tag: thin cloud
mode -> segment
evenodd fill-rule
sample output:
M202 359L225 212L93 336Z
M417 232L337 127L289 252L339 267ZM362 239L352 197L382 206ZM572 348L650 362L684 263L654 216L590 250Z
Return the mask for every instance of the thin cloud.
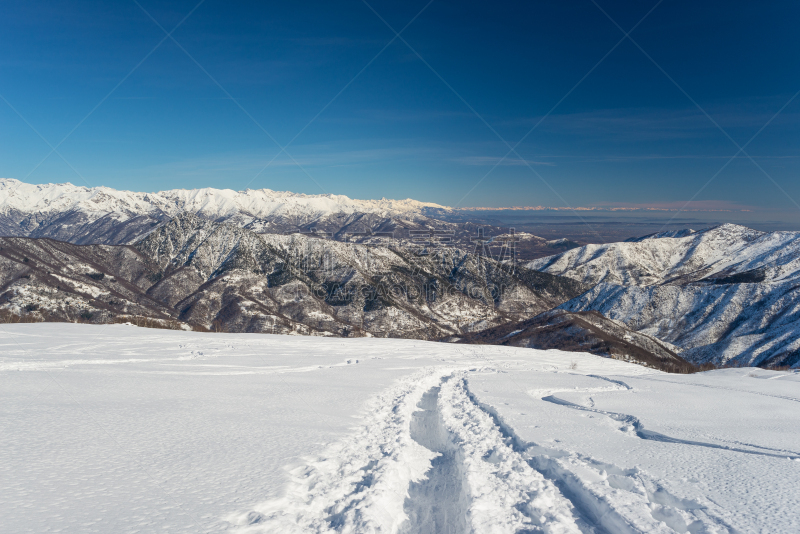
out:
M475 166L494 166L500 161L500 166L520 166L533 165L556 166L553 162L527 160L523 161L518 158L507 158L501 161L501 157L479 156L470 156L466 157L463 157L451 159L450 161L466 165Z

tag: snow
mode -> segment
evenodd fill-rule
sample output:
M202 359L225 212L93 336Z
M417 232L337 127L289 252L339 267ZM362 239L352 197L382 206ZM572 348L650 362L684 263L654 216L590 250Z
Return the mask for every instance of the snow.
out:
M535 526L554 533L579 533L578 518L573 505L552 483L527 463L525 458L514 450L512 444L508 443L490 415L480 408L471 398L463 377L457 375L443 384L440 409L445 428L453 434L455 442L462 449L464 477L472 500L468 508L472 532L514 532Z
M334 339L256 334L218 334L144 329L128 325L44 324L0 324L0 532L448 532L771 532L797 532L800 470L800 374L754 369L730 369L691 375L669 375L631 364L580 353L386 339Z
M631 242L612 243L600 245L592 244L570 250L558 255L532 260L527 267L558 275L564 275L591 284L602 282L623 285L651 286L656 284L694 281L720 274L728 275L762 269L767 282L795 281L800 275L800 232L779 232L765 233L734 224L725 224L697 232L666 232Z
M68 278L51 272L51 276L64 283L72 286L74 290L86 294L91 295L91 297L96 298L102 295L110 295L110 293L97 287L86 284L70 278Z
M189 211L211 219L232 217L237 215L260 218L274 216L299 217L311 220L317 217L338 213L376 213L392 215L420 215L424 209L447 210L445 206L408 199L402 200L359 200L332 194L312 195L275 191L267 189L238 191L208 188L187 190L180 189L149 193L116 190L108 187L89 188L68 183L35 185L24 183L14 179L0 179L0 213L5 214L12 210L36 214L73 211L77 210L96 217L113 214L122 221L135 216L165 213L172 216L184 211Z
M480 402L496 407L497 413L541 470L571 489L590 518L599 507L609 517L633 527L633 532L671 532L657 524L662 520L677 532L796 532L800 526L799 518L785 512L796 508L798 501L795 489L800 473L800 451L797 445L797 404L800 400L800 390L787 380L782 389L759 386L766 381L750 377L751 369L737 369L690 375L649 374L636 376L553 373L548 377L534 376L538 384L549 386L549 390L512 389L501 374L470 377L469 385ZM603 391L596 388L611 378L624 387ZM519 373L516 380L522 385L535 379L531 372ZM605 525L611 532L626 531L618 526Z

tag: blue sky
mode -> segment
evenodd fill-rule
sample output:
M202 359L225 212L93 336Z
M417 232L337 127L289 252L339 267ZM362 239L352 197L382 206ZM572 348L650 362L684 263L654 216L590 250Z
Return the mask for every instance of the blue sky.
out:
M0 175L36 183L61 182L147 191L194 187L265 188L311 193L338 193L360 198L409 197L460 206L515 206L678 205L691 199L717 206L750 207L767 213L800 212L800 148L800 97L790 101L800 88L800 55L795 26L800 17L800 4L791 1L702 3L685 1L446 2L302 2L138 1L5 1L0 21L0 132ZM746 146L745 153L729 161L771 119L770 123ZM168 39L158 24L169 32L191 12ZM392 37L416 16L398 40ZM526 135L513 154L498 162ZM638 23L629 41L623 34Z

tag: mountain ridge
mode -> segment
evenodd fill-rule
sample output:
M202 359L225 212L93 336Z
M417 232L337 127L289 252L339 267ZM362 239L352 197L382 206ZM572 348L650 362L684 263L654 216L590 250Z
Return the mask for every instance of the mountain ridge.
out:
M528 263L529 268L568 277L593 287L588 291L558 307L571 313L595 311L610 319L620 321L633 330L676 345L682 349L681 356L695 363L713 363L717 365L800 365L800 232L761 232L737 225L725 224L697 231L668 232L606 245L589 245Z
M513 241L515 249L521 258L530 259L580 245L568 240L548 240L525 232L515 233L497 220L478 219L447 206L414 200L360 200L333 194L311 195L266 189L237 191L229 189L175 189L152 193L121 191L106 187L89 188L68 183L35 185L12 179L0 179L0 235L52 239L79 244L133 244L177 215L191 213L210 221L231 223L259 234L287 234L300 233L332 238L338 241L369 243L388 240L417 244L422 247L444 243L469 251L475 249L480 242L492 243L488 247L501 248L506 241Z
M266 189L247 189L240 191L213 188L175 189L149 193L115 189L104 186L90 187L74 185L68 182L57 184L28 184L12 178L0 178L0 212L12 209L23 211L51 209L56 210L73 209L78 206L104 212L128 209L142 215L149 210L160 210L171 216L186 210L215 214L219 217L229 216L238 211L247 213L255 217L299 211L306 215L328 215L332 213L421 213L422 209L451 210L451 208L437 204L410 199L398 200L388 199L370 200L352 199L344 195L326 194L313 195Z
M210 220L230 222L259 233L280 233L317 230L331 234L346 232L357 235L386 231L437 228L453 231L456 226L430 217L448 215L452 210L445 206L408 199L357 200L341 195L310 195L265 189L237 191L226 189L176 189L151 193L115 190L111 188L76 186L70 183L35 185L12 179L0 179L0 231L2 235L26 237L47 237L79 244L130 244L136 242L157 226L182 213L189 212Z
M591 244L548 257L534 260L527 264L528 268L570 277L588 284L606 283L647 286L667 283L674 284L714 280L759 269L763 270L767 281L787 281L800 278L800 232L762 232L734 224L723 224L696 231L668 232L627 241L598 245Z

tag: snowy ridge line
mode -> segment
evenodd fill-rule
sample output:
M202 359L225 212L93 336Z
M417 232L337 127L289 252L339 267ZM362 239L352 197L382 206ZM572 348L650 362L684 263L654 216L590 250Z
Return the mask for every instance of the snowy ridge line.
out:
M335 532L396 533L407 517L403 508L410 482L422 480L436 454L420 445L410 437L409 429L412 415L425 392L438 384L452 369L426 369L401 380L397 384L368 403L364 423L350 436L327 447L321 456L307 460L289 471L291 478L284 495L255 506L251 511L232 514L224 520L240 527L240 532L325 533Z
M555 484L562 494L574 505L582 531L596 534L656 532L660 533L693 532L725 533L736 531L723 521L706 510L713 505L671 495L658 481L639 469L623 469L582 454L545 447L523 440L493 407L479 401L473 394L469 393L471 401L489 416L512 448L526 459L529 465ZM593 378L607 379L593 374Z
M787 450L764 447L756 445L742 444L750 447L783 452L783 454L779 454L757 451L704 442L674 438L658 432L647 430L638 418L634 416L587 407L561 399L551 395L540 400L574 409L602 414L625 425L619 430L625 433L636 436L641 439L655 441L727 450L735 452L765 456L794 459L800 459L800 453Z
M107 187L92 187L76 186L70 183L33 185L14 179L0 178L0 213L4 214L14 210L33 213L66 212L74 210L92 213L109 214L124 219L133 216L157 213L164 213L171 216L186 210L217 216L248 215L252 217L280 216L320 216L335 213L357 213L421 214L424 209L451 210L445 206L411 199L399 200L382 199L378 200L360 200L333 194L310 195L265 189L237 191L226 189L205 188L199 189L178 189L149 193L118 190Z
M630 241L599 245L591 244L548 257L534 260L528 264L528 268L567 276L592 284L603 282L622 286L639 285L680 284L701 280L731 283L792 280L800 276L800 232L760 232L737 224L723 224L694 232L673 235L659 234ZM728 279L738 274L739 278Z
M599 245L591 244L527 263L528 268L555 275L564 276L594 287L557 308L574 313L594 311L635 331L677 346L681 357L695 364L711 363L720 366L731 360L752 366L800 367L798 315L800 268L800 232L762 232L733 224L724 224L698 231L659 234L629 241Z

